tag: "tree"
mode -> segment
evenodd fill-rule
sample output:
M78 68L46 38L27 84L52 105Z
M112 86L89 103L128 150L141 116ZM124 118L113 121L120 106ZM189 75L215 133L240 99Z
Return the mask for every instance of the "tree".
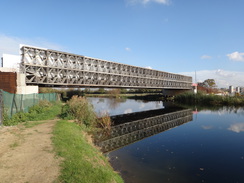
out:
M217 89L213 89L216 87L217 87L217 86L214 79L206 79L204 82L200 83L198 83L198 90L200 90L207 93L216 93L217 91Z
M210 88L212 88L217 87L217 86L214 79L206 79L203 83L203 87Z

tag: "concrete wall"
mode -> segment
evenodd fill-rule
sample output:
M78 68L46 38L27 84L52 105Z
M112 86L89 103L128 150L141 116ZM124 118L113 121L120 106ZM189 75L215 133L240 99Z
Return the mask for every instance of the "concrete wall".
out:
M17 83L16 94L29 94L38 93L38 86L26 86L25 79L25 74L17 73L17 81L16 79Z
M38 86L18 86L17 89L16 94L29 94L38 93Z

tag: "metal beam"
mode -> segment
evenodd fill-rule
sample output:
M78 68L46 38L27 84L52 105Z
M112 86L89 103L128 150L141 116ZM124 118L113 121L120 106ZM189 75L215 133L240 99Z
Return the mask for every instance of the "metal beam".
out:
M35 48L33 47L24 46L21 48L22 54L21 71L26 74L26 84L47 85L77 87L89 86L90 87L100 87L143 88L166 89L164 88L175 89L191 89L192 77L160 71L134 66L107 61L58 51L46 49Z

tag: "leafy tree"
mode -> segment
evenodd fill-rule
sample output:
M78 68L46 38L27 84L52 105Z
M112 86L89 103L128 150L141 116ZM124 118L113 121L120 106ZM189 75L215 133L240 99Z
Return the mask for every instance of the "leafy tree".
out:
M217 87L216 83L214 79L207 79L202 83L203 87L210 88L212 88Z

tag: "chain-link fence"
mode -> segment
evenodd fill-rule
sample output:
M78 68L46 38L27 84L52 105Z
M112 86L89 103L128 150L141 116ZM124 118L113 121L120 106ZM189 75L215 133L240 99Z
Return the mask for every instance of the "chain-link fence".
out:
M29 107L30 107L39 103L40 100L55 101L56 101L58 96L56 93L52 93L28 94L14 94L3 91L2 90L2 95L4 112L10 117L14 114L21 111L26 112L28 112Z

